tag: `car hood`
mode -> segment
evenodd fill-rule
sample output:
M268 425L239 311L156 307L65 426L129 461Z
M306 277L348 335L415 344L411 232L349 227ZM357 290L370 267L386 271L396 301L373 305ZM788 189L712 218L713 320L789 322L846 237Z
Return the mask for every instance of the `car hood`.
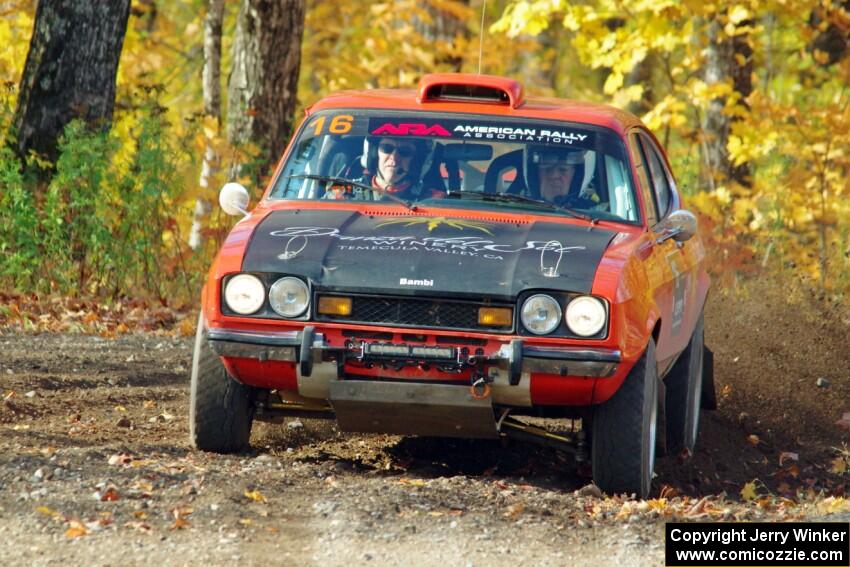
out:
M589 293L599 261L616 232L595 227L542 221L499 222L409 214L364 214L354 210L321 210L273 211L257 226L243 258L243 271L297 275L312 281L313 286L324 290L392 294L428 294L512 299L526 289L545 289Z

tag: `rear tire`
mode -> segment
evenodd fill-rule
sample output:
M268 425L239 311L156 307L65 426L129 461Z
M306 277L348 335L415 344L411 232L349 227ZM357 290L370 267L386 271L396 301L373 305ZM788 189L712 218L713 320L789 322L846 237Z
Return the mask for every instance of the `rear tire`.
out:
M610 494L633 493L642 499L649 495L654 468L658 411L658 393L657 370L654 339L650 339L644 354L627 376L619 389L610 400L596 407L592 422L592 467L594 481L602 490Z
M205 325L201 316L198 322L191 375L189 424L191 445L197 449L219 453L230 453L243 451L249 447L249 442L254 410L253 402L255 389L238 382L229 375L224 365L208 344Z
M686 449L692 454L695 448L698 435L704 372L703 356L704 352L704 317L701 315L688 344L665 379L666 393L666 418L668 446L671 452L676 453Z

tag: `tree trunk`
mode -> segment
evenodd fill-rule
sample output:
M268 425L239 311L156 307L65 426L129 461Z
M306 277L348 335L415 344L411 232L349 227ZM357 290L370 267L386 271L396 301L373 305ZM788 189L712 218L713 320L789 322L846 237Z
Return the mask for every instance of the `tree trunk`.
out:
M737 105L749 111L749 105L746 100L753 92L752 78L754 70L753 53L748 34L740 34L734 36L730 41L731 45L730 68L732 79L733 89L740 97ZM746 162L736 165L730 161L727 174L730 179L744 187L752 187L751 169L750 164ZM739 27L752 28L755 24L753 20L740 21ZM740 116L736 115L731 121L741 120Z
M653 88L653 71L658 58L651 50L626 76L624 80L624 86L643 85L642 98L628 103L627 110L632 113L639 116L645 114L655 107Z
M454 44L458 36L468 36L467 23L457 15L463 10L469 10L469 0L437 1L431 0L423 3L424 8L430 16L430 22L417 18L413 22L415 30L426 39L432 42L442 41ZM455 72L462 71L463 59L459 56L453 56L445 55L434 62L440 66L444 65ZM455 4L452 10L451 4Z
M79 0L41 0L38 4L30 47L22 78L14 121L17 132L16 151L24 158L31 150L45 155L52 160L56 159L57 141L65 126L73 119L80 118L94 126L108 127L112 117L116 85L116 75L130 10L130 0L115 0L108 2L90 2Z
M221 123L221 105L220 72L222 29L224 10L224 0L209 0L204 23L204 64L202 76L204 108L204 130L206 141L199 182L201 192L196 200L188 243L191 249L196 250L202 247L204 222L212 209L210 190L210 180L218 170L218 157L215 150L213 138L218 136ZM215 124L214 131L209 132L210 122Z
M711 101L705 111L702 124L703 136L703 166L701 174L701 185L704 190L713 190L716 181L737 183L745 187L750 187L752 182L749 164L734 165L730 158L727 147L733 119L725 110L726 97L719 97ZM708 23L708 40L704 73L704 80L709 86L728 81L740 96L740 105L746 107L745 98L752 93L752 50L745 35L737 35L731 38L723 38L723 28L716 18ZM753 22L745 21L740 26L750 26Z
M821 52L815 55L816 62L824 66L830 66L844 59L850 50L850 30L847 26L847 16L850 11L850 0L844 0L837 5L833 4L817 6L812 12L809 19L809 26L817 32L809 46L812 51ZM823 22L827 22L826 27Z
M260 165L264 169L274 164L282 154L292 131L292 118L296 105L297 88L300 66L301 42L304 25L305 0L242 0L233 47L232 67L228 88L228 140L234 144L255 143L261 148Z

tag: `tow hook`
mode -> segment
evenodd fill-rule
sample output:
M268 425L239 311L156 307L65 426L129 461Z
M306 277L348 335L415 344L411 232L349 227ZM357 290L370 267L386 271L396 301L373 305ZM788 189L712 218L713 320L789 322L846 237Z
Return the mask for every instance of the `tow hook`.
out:
M485 399L490 396L491 391L491 387L487 382L484 377L480 377L473 381L469 389L470 391L470 395L475 399Z
M470 395L475 399L484 399L490 396L491 390L490 383L494 379L486 374L484 365L485 359L482 349L477 349L476 356L468 356L467 363L475 366L475 371L472 373L470 391Z

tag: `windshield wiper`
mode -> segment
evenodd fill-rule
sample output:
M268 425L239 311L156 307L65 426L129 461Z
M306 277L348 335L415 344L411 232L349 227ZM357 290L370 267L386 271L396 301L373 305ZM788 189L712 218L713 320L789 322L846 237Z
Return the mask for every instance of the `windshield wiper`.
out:
M452 192L447 198L472 198L484 201L530 204L542 207L564 213L575 218L593 222L593 218L587 215L570 208L557 205L547 201L510 193L490 193L468 192Z
M394 195L385 189L362 183L344 178L339 177L311 174L299 174L287 176L286 179L306 179L320 181L337 185L356 187L366 190L375 191L385 196L392 201L402 205L412 211L416 211L417 207L409 202Z

